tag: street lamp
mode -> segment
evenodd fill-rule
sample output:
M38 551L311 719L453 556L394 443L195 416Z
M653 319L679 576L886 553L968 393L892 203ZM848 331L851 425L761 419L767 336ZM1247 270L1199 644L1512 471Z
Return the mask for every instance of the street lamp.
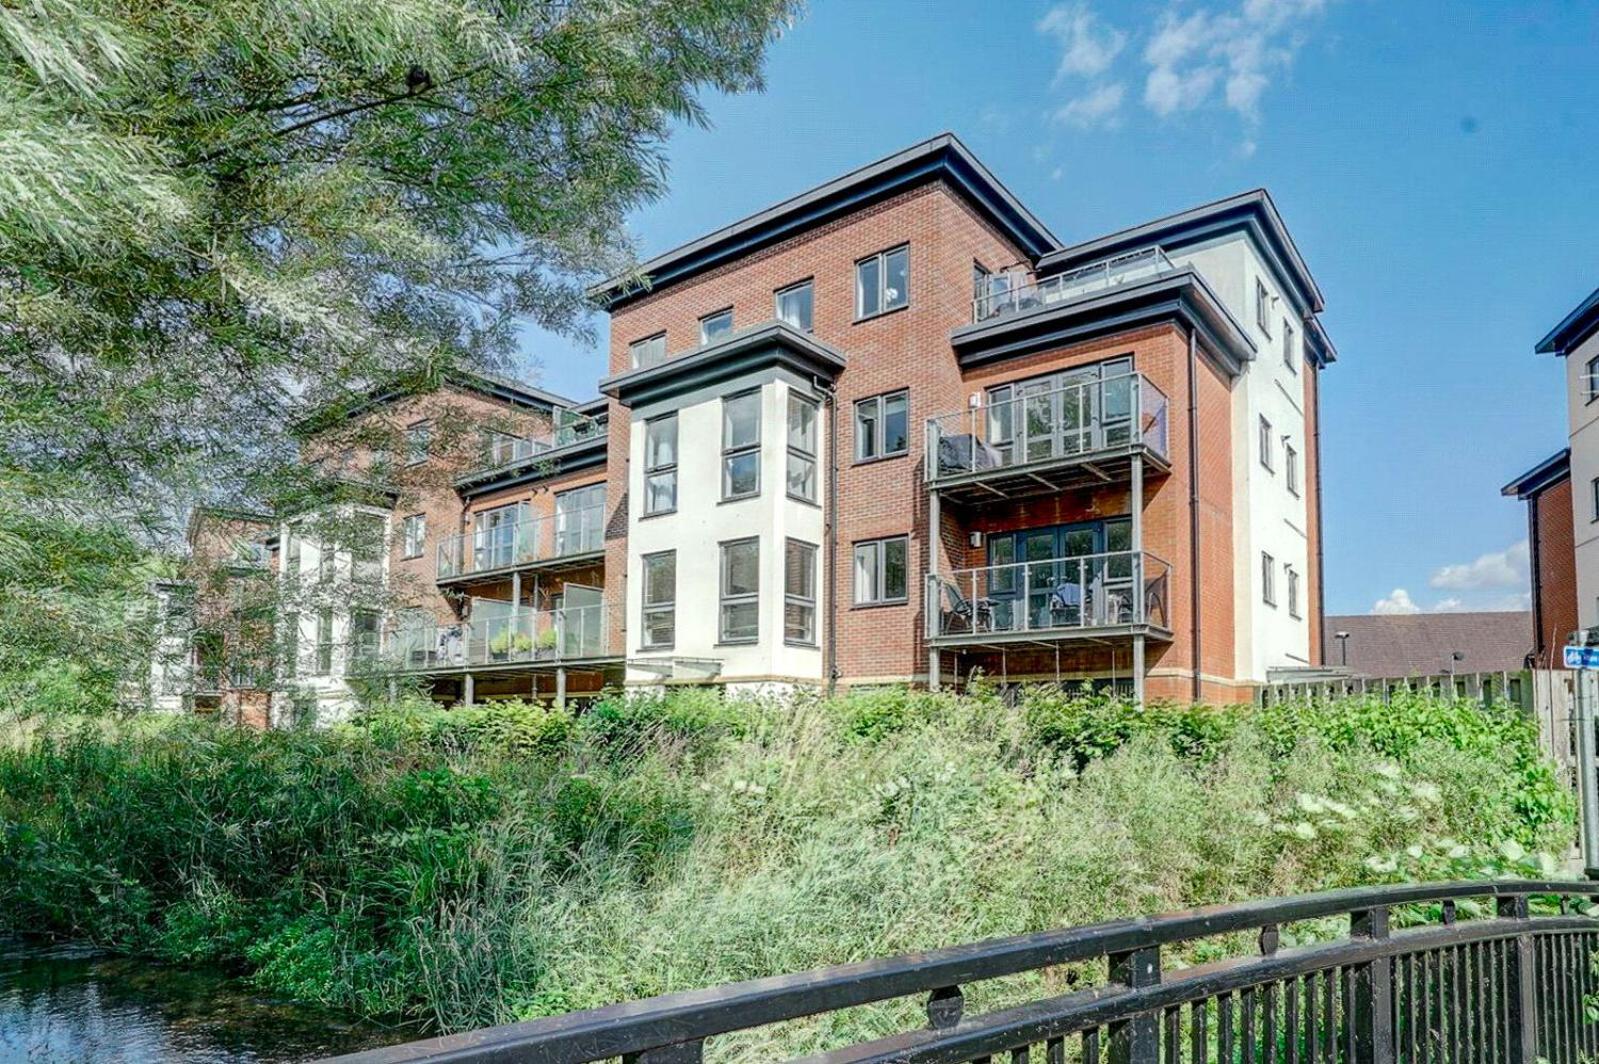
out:
M1350 636L1349 631L1339 631L1335 633L1335 638L1340 642L1340 648L1341 666L1347 667L1347 642Z

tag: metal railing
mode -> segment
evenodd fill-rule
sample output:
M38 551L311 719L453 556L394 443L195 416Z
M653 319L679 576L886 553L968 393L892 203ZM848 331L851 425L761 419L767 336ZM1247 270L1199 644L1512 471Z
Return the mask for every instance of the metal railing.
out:
M445 580L595 552L604 549L604 503L596 503L549 515L538 516L447 536L437 544L437 579Z
M558 408L552 414L552 424L548 432L525 436L493 433L485 446L481 462L472 472L480 472L518 463L566 446L603 435L606 427L602 422L568 409Z
M989 278L987 292L980 293L973 299L973 322L978 323L1055 304L1135 281L1146 279L1177 269L1160 246L1155 246L1100 261L1042 279L1031 278L1016 284L1017 278L1027 275L996 274Z
M1021 467L1042 466L1142 445L1164 460L1169 459L1168 398L1158 387L1139 373L1129 373L1116 376L1069 381L1051 389L996 400L987 395L966 410L927 419L925 468L927 480Z
M937 607L928 611L930 637L1001 635L1025 633L1069 634L1072 630L1146 624L1169 629L1170 565L1147 551L1120 551L968 568L929 576L929 600Z
M1362 888L1220 906L1009 938L680 993L339 1057L341 1064L520 1061L572 1064L618 1057L639 1064L693 1064L704 1059L707 1041L721 1035L898 998L926 995L926 1027L808 1057L817 1064L993 1061L1123 1061L1134 1064L1442 1061L1577 1064L1599 1051L1599 1029L1585 1005L1599 987L1591 960L1599 941L1599 920L1570 911L1572 900L1593 901L1599 883L1549 881L1480 881ZM1105 965L1106 980L1000 1011L965 1017L963 987L993 979L1098 960ZM1252 940L1225 959L1167 971L1162 952L1223 934ZM1285 926L1336 918L1347 920L1347 936L1311 945L1283 948Z
M547 610L520 609L500 616L451 624L403 628L390 635L383 655L390 667L406 671L522 663L556 662L607 657L619 646L616 606L605 602Z

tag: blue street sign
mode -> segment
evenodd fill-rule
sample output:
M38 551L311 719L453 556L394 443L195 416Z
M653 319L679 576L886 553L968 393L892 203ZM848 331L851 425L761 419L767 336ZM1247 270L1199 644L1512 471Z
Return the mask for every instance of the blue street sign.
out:
M1571 669L1594 670L1599 669L1599 646L1580 647L1567 645L1564 649L1564 664L1566 668Z

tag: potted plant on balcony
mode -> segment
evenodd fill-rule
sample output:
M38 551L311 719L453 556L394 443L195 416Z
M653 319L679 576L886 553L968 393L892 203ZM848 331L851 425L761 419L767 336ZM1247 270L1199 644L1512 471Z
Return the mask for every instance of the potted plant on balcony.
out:
M526 657L534 645L534 641L531 635L525 632L520 632L516 634L514 642L514 649L518 657Z
M557 645L558 635L554 628L548 628L539 633L537 639L537 657L541 659L549 659L555 656L554 652Z
M489 650L493 661L500 662L506 661L513 643L513 633L508 630L502 630L492 637L489 642Z

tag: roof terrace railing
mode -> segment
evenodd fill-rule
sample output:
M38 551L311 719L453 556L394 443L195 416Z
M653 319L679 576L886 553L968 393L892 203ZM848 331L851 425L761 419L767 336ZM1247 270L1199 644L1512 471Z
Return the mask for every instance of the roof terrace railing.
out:
M547 515L532 517L450 535L440 541L436 547L437 580L447 580L597 552L604 548L604 503L594 503Z
M452 624L406 627L389 635L382 656L390 668L405 671L419 671L525 663L552 663L608 657L619 652L620 608L604 602L542 610L520 609L499 615Z
M914 995L925 1000L927 1026L805 1058L818 1064L1020 1061L1122 1061L1134 1064L1327 1062L1356 1064L1453 1060L1578 1064L1599 1051L1599 1027L1586 1005L1599 986L1591 958L1599 944L1599 919L1574 911L1574 901L1587 908L1599 892L1597 883L1500 880L1359 888L1221 906L1002 939L663 996L339 1057L341 1064L395 1064L430 1061L571 1064L615 1058L638 1064L698 1064L717 1036ZM966 1017L964 988L989 980L1099 960L1105 980L999 1011ZM1162 951L1225 935L1234 936L1228 957L1187 968L1166 969ZM1306 946L1284 947L1284 928L1332 918L1346 920L1347 936Z
M1062 302L1132 282L1147 279L1177 269L1160 246L1154 246L1104 260L1042 279L1031 278L1019 281L1023 274L994 274L989 277L986 290L973 299L973 323L980 323Z
M1008 397L997 398L987 393L965 410L928 418L926 476L929 481L1018 467L1051 464L1142 444L1163 460L1169 459L1169 402L1162 390L1137 372L1103 378L1091 377L1067 381L1052 388L1029 391L1013 386Z
M520 463L548 452L603 435L605 431L605 424L598 420L565 408L557 408L552 414L552 424L548 432L520 436L493 432L485 446L481 464L471 472L482 472Z

